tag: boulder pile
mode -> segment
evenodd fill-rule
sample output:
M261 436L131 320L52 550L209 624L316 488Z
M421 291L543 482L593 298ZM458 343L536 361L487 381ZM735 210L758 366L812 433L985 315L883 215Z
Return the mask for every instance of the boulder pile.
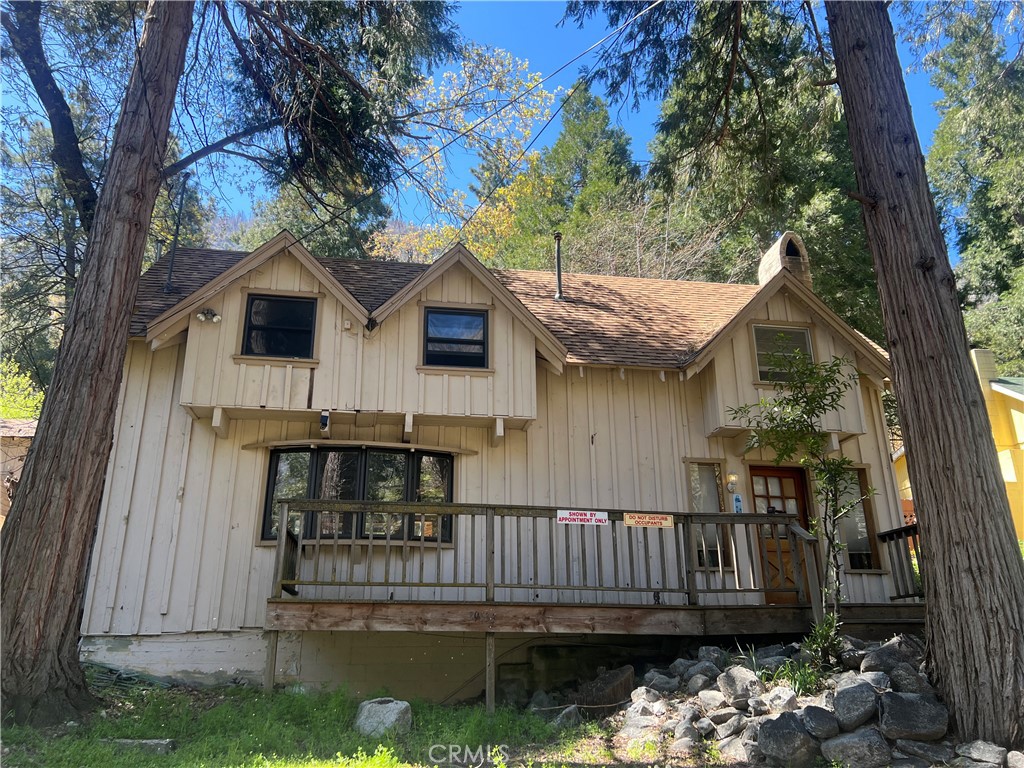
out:
M666 667L649 668L625 701L611 701L634 676L631 666L613 670L582 689L584 696L571 697L572 705L560 711L549 694L537 692L530 705L566 723L577 722L580 716L605 716L607 706L618 703L621 710L610 719L617 731L615 740L625 752L648 753L655 747L668 761L693 758L702 753L739 765L765 765L803 768L827 763L855 768L954 766L961 768L1024 768L1024 754L984 742L959 743L950 733L950 714L922 671L922 646L916 638L899 636L883 644L863 642L849 636L843 639L842 665L846 668L825 678L816 693L802 693L799 671L807 668L808 658L798 644L768 646L734 656L718 646L702 646L693 658L679 658Z

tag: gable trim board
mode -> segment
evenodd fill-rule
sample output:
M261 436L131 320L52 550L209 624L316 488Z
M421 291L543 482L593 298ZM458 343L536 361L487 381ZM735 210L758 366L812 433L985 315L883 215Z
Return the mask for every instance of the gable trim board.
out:
M810 310L811 314L819 317L855 349L861 362L868 368L870 373L884 378L890 376L889 360L880 349L861 334L853 329L787 269L783 269L757 291L753 298L707 341L697 354L690 360L681 363L688 379L694 377L712 360L719 347L735 333L755 319L754 315L774 296L781 291L791 293ZM856 365L857 361L850 361Z
M284 230L244 258L152 320L148 325L146 340L154 345L154 349L169 342L171 338L186 329L191 312L223 290L236 280L278 255L286 253L297 260L316 277L322 286L327 290L364 325L370 316L360 302L322 265L311 254L290 232Z

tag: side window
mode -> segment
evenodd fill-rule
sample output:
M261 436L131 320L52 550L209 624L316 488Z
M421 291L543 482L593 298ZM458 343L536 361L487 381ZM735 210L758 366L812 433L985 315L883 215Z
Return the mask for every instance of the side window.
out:
M262 540L276 540L278 530L279 502L284 499L304 498L359 501L451 503L453 458L448 454L414 451L324 447L309 449L280 449L271 452L267 495L263 515ZM452 516L431 514L408 515L373 513L359 515L322 513L318 517L321 529L316 533L312 514L305 524L295 516L289 523L294 534L304 529L307 536L318 535L322 538L384 538L450 542L452 538Z
M487 335L487 313L483 311L468 311L433 308L425 308L424 313L424 344L423 365L486 368L488 364Z
M852 507L838 522L840 541L844 544L847 558L847 566L849 570L867 570L880 568L879 560L876 549L874 525L866 471L862 469L856 469L851 472L852 476L842 499L843 504L852 503Z
M777 364L773 364L773 358L789 356L800 354L810 358L812 354L809 329L796 327L755 325L753 331L759 381L768 382L785 381L786 372L778 370Z
M689 512L693 514L725 514L722 469L721 464L710 462L687 462L686 467L689 496ZM693 527L696 547L696 563L698 568L718 569L732 567L731 545L726 531L715 524L700 524Z
M255 295L248 295L242 345L242 355L290 358L311 358L313 354L313 342L316 317L316 299Z

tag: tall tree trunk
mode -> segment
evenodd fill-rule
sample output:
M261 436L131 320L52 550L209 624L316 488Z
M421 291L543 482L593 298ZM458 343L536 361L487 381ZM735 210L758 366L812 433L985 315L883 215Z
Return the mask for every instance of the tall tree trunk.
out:
M56 368L14 505L0 535L2 614L2 686L4 714L42 724L64 720L92 704L78 660L78 644L87 566L92 546L109 453L129 327L150 222L160 182L170 119L192 27L193 3L151 0L145 17L135 63L113 139L105 184L101 193Z
M1024 573L982 394L971 363L953 275L926 178L924 162L912 119L886 3L825 1L870 248L873 256L892 364L894 390L900 410L925 559L926 626L929 662L963 738L982 738L1008 746L1024 745Z

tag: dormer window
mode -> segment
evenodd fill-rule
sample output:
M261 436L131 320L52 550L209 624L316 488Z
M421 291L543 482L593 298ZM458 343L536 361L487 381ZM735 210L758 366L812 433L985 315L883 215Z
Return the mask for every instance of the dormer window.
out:
M475 368L486 368L488 364L487 343L487 312L451 309L427 308L424 312L424 365Z
M262 295L248 295L242 346L242 355L285 358L308 359L313 357L313 343L316 314L316 299Z
M803 327L755 325L753 329L758 375L758 380L764 382L774 382L785 381L787 377L786 371L779 370L778 359L800 354L808 358L812 358L810 334L809 329Z

